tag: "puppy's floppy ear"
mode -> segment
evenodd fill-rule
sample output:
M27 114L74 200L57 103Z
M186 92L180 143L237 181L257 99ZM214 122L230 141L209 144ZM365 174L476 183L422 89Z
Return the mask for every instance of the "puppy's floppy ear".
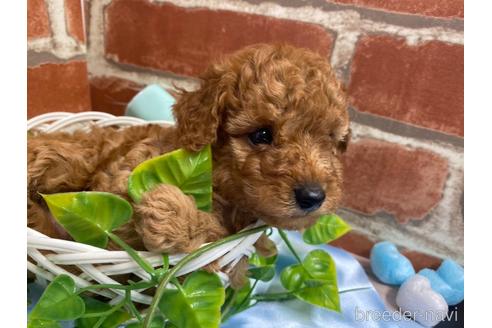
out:
M352 133L350 127L342 140L338 142L337 147L340 152L340 153L344 153L347 149L349 143L351 139L351 135Z
M198 151L208 144L214 143L217 139L217 131L221 123L228 91L227 83L224 83L224 75L221 70L216 67L212 66L205 73L201 75L202 85L198 90L189 92L181 90L181 96L175 105L173 111L177 124L177 133L179 146L192 151Z

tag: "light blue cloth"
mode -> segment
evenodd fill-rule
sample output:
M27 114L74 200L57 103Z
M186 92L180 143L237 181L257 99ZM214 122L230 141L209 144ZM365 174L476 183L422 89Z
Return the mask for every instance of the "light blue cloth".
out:
M333 328L352 327L371 328L382 327L421 328L421 325L407 318L402 318L400 314L387 310L383 302L372 285L362 267L356 259L348 253L338 248L326 245L313 247L304 243L299 233L295 232L288 232L289 239L298 253L302 258L313 249L322 249L328 252L333 258L336 264L338 282L342 312L339 313L308 304L298 300L293 300L282 302L260 302L251 308L232 317L220 327L225 328L256 328L260 327L279 328ZM277 274L273 282L258 284L255 293L278 292L283 291L278 278L281 270L288 265L296 263L294 258L275 232L271 237L279 247L279 255L276 268ZM375 318L379 313L380 317L385 315L385 319L375 320L364 320L364 318Z

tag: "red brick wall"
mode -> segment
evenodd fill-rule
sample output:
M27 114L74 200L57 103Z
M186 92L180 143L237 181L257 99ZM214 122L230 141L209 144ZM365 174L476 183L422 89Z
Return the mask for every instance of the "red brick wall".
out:
M171 91L175 86L190 88L197 86L195 76L218 55L231 52L251 43L281 41L313 49L328 59L346 85L351 101L351 112L354 140L345 158L346 174L344 207L339 211L354 227L355 231L335 244L365 256L375 240L388 239L402 246L418 265L437 264L436 257L448 257L463 261L463 42L463 1L411 0L308 0L304 1L278 0L267 2L253 0L235 1L171 0L86 0L87 35L81 34L79 7L66 1L65 12L73 23L67 24L67 34L81 45L86 38L91 104L93 109L122 114L129 99L145 84L158 83ZM41 23L29 28L29 37L49 38L52 33ZM41 21L46 16L41 5L44 1L31 1L38 8L30 20ZM36 101L34 107L54 107L49 101ZM71 104L69 110L83 110L87 103ZM77 58L78 66L85 58ZM87 81L80 79L81 86Z
M86 51L84 23L83 17L82 4L80 0L67 0L58 8L60 4L54 1L49 2L44 0L28 0L28 61L27 84L28 109L27 114L28 118L47 112L60 111L77 112L91 109L87 63L85 56Z
M426 16L445 18L464 18L464 6L462 0L446 0L445 2L437 0L331 0L327 0L330 2L363 7L370 8L379 9L387 11L405 13Z

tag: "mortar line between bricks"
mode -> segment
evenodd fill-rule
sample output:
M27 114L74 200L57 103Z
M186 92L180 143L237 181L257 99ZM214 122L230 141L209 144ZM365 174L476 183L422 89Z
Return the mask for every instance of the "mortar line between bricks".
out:
M373 32L378 33L387 33L405 38L409 44L416 44L428 41L435 40L455 44L463 44L464 33L456 30L442 27L412 28L382 22L378 22L367 19L362 19L359 12L352 10L345 10L330 12L326 12L321 9L310 6L296 7L297 8L286 7L270 2L266 3L254 4L240 0L225 2L214 0L149 0L150 2L158 4L171 3L177 6L185 8L197 8L201 7L214 10L226 10L251 14L262 15L282 19L286 19L321 25L326 28L339 32L350 31L358 31L360 34Z
M65 16L65 11L64 4L63 0L46 0L48 12L51 28L53 32L53 38L56 43L63 43L69 37L67 31Z
M425 14L400 12L381 8L374 8L362 6L358 6L353 4L335 3L323 0L305 0L301 2L294 0L276 0L277 4L287 7L297 8L309 5L327 12L332 11L352 10L360 13L362 18L385 23L399 25L411 28L442 27L459 31L463 31L464 19L456 17L449 17L429 16ZM252 4L259 4L263 0L244 0Z
M438 143L407 136L404 136L381 130L377 128L352 121L351 123L353 141L366 137L393 143L401 145L408 148L418 148L427 150L437 154L447 159L451 163L457 167L462 166L463 160L463 149L450 144Z
M333 43L332 54L330 60L331 65L336 72L337 73L337 77L344 81L345 84L348 85L350 74L349 70L354 55L357 42L360 36L360 32L341 32L337 33L336 37Z
M90 19L90 16L88 16L88 12L86 12L87 6L90 6L90 1L92 0L80 0L81 11L82 29L83 40L85 40L84 44L88 43L88 30L86 24ZM70 34L68 28L68 22L67 25L67 33Z
M113 69L118 70L123 74L126 72L134 73L138 73L150 75L167 80L171 82L176 82L176 84L191 83L198 86L199 82L199 79L194 77L177 75L171 72L166 71L162 71L148 67L144 67L136 65L125 63L121 63L110 57L106 59L107 65L112 67Z
M63 0L46 0L47 9L51 32L53 34L49 37L36 39L28 41L28 50L39 53L48 52L61 59L67 59L76 56L86 54L86 49L85 45L79 43L67 34L66 27L64 3Z
M99 77L114 77L130 81L135 83L147 85L152 84L157 84L168 90L176 90L175 86L179 88L183 88L186 90L194 90L198 85L198 80L191 78L174 78L169 76L165 76L161 74L157 75L151 71L146 71L142 69L141 71L134 71L125 69L107 62L106 65L97 65L98 69L95 69L93 65L89 72L90 78Z
M55 55L51 52L36 52L28 49L27 58L27 67L30 68L36 67L45 64L64 64L69 63L73 61L86 61L86 57L85 54L77 54L71 57L67 58L60 58Z
M69 46L64 48L64 46L56 45L54 40L50 36L45 38L38 38L33 40L29 40L27 46L27 50L38 53L49 52L60 59L67 59L79 55L83 55L86 53L85 46L74 46L76 47Z
M350 106L349 111L351 121L368 126L376 128L379 130L411 138L432 141L447 143L460 148L464 148L464 139L459 137L417 126L389 118L384 117L358 111L358 110Z

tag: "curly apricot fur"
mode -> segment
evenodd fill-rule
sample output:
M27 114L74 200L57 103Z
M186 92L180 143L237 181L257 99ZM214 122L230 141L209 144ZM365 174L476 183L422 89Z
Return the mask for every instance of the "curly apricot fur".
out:
M214 213L205 213L198 210L193 200L173 186L160 186L145 196L140 204L135 204L135 219L118 230L120 236L137 248L145 248L156 251L190 251L204 242L216 240L241 229L260 218L272 226L290 229L301 229L309 226L322 214L335 211L341 198L342 170L340 155L346 148L350 133L346 97L326 59L310 51L289 46L260 44L248 47L213 64L201 75L202 85L198 90L189 92L182 90L174 110L177 123L175 127L150 125L129 127L124 129L94 127L90 132L35 134L28 138L28 225L54 237L63 237L38 194L88 190L113 192L127 198L127 179L133 168L141 162L180 147L198 152L205 144L212 144L213 158ZM318 210L307 214L296 206L293 190L297 184L315 182L322 186L327 198ZM269 127L273 132L273 144L252 145L248 140L248 134L261 127Z

